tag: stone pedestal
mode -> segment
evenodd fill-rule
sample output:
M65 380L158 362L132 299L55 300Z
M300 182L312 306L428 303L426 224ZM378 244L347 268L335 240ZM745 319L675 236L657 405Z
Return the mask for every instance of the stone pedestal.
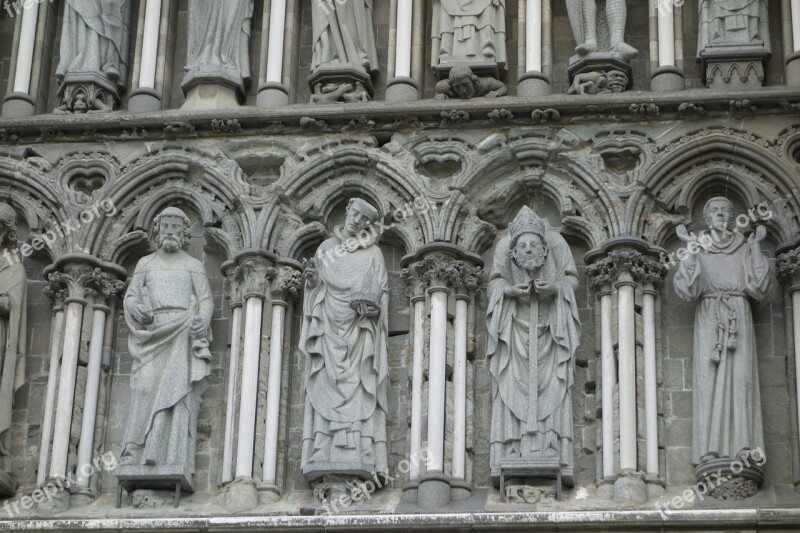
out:
M643 477L637 472L627 472L621 474L614 483L613 488L613 499L618 502L637 504L642 504L647 502L647 489Z
M699 52L705 74L705 82L707 87L713 89L756 89L761 87L765 78L764 69L764 62L771 54L762 46L728 45L730 46L709 46Z
M546 75L540 72L534 71L528 71L518 80L517 96L524 98L532 98L546 96L551 94L551 87L550 78Z
M199 69L194 69L185 72L182 88L187 100L180 109L189 110L213 110L239 107L243 99L243 81L238 70L227 72L206 72Z
M786 58L786 68L785 70L786 84L790 86L800 86L800 52L796 52Z
M337 63L335 64L323 65L316 69L307 79L311 92L311 103L323 104L340 102L355 103L371 100L374 95L374 89L371 77L362 66L346 63Z
M611 92L621 92L629 89L632 85L632 69L629 61L623 58L621 54L613 52L597 52L584 55L575 55L570 58L568 69L569 81L571 85L579 74L600 73L607 73L613 71L617 71L623 73L627 78L624 87L620 87L618 91L612 87Z
M141 87L131 91L128 103L128 111L136 113L146 113L157 112L161 110L161 97L159 93L151 88Z
M4 99L2 107L2 118L19 118L31 116L35 115L35 101L29 94L25 93L14 92L7 95Z
M120 487L130 494L135 490L146 489L154 490L175 491L176 485L180 482L180 492L191 493L195 492L193 481L193 474L186 471L183 465L136 465L119 465L115 471L116 477Z
M407 77L395 77L387 82L386 97L386 101L395 103L415 101L419 99L419 85L413 78Z
M428 510L437 510L445 507L452 501L450 479L441 472L432 471L425 474L420 479L417 491L418 503L421 508Z
M89 111L112 111L119 107L120 99L117 89L117 84L102 74L95 72L71 72L66 75L57 92L60 106L56 108L56 112L67 113L85 113Z
M268 82L261 84L258 88L256 103L257 107L266 109L283 107L289 104L289 91L283 84L275 82Z
M656 92L675 92L684 90L685 86L684 74L678 69L672 66L663 66L658 68L652 73L651 80L651 91Z
M738 500L750 497L756 494L763 482L763 470L761 466L755 463L752 458L745 459L731 458L720 458L705 462L695 467L695 475L698 489L703 493L718 499L725 500L731 499Z

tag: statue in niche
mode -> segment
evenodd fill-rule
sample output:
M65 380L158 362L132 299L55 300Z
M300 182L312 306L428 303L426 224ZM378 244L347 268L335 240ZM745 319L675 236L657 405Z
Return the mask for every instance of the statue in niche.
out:
M448 79L439 81L436 85L436 99L440 100L452 98L469 99L475 97L493 98L507 95L508 90L506 84L492 77L480 77L474 74L471 68L465 64L460 64L452 67L448 75Z
M753 45L762 46L769 50L770 46L768 22L768 8L766 0L701 0L699 4L699 19L698 50L702 51L708 47L738 45Z
M9 204L0 202L0 246L3 250L4 259L0 260L0 452L3 462L0 472L0 497L11 497L15 494L17 483L7 472L6 459L9 455L7 438L12 419L14 392L24 384L25 378L26 318L26 298L27 290L25 269L18 256L17 243L16 212Z
M615 53L625 60L629 60L638 56L639 51L625 42L624 38L627 15L627 5L626 0L605 0L604 10L601 0L600 7L597 0L566 0L567 8L570 22L577 45L575 51L581 57L598 51Z
M101 112L112 111L120 102L119 96L126 89L129 36L130 0L65 0L60 47L60 59L56 71L56 78L60 86L58 90L59 106L53 111L57 114Z
M700 235L688 234L684 226L678 226L677 234L688 246L689 253L682 259L674 278L674 289L681 299L697 302L694 329L693 443L692 458L698 480L703 480L708 470L729 469L731 461L754 450L763 453L764 448L754 324L748 299L763 300L767 294L771 278L769 261L760 248L766 234L765 227L759 226L747 239L738 231L730 231L734 208L726 197L713 197L704 205L703 216L711 231ZM758 487L752 484L748 491L754 494Z
M571 387L574 381L574 355L580 341L580 324L574 291L578 283L576 267L568 244L526 205L520 211L509 226L509 235L501 239L496 248L489 284L487 317L488 339L487 353L493 385L492 415L490 437L490 462L493 480L501 474L524 466L548 463L561 468L565 485L573 485L573 433Z
M466 63L470 64L487 62L505 66L506 60L505 0L434 0L432 26L433 52L433 65Z
M316 482L315 494L322 499L333 497L356 478L365 480L388 473L386 420L388 376L388 280L383 255L368 227L379 219L379 212L363 199L354 198L349 201L344 225L335 227L335 236L323 242L305 268L304 316L298 345L305 358L305 416L301 465L304 476L310 482Z
M249 46L254 5L253 0L227 0L223 2L203 0L189 0L188 11L188 54L183 85L185 92L199 80L221 81L234 87L241 97L250 78L249 57Z
M312 90L312 103L353 102L369 101L373 93L371 79L378 74L378 57L372 16L373 0L315 0L311 2L313 46L310 82Z
M206 379L210 372L211 354L209 350L211 335L210 322L214 306L208 278L203 264L185 251L189 243L190 220L181 209L171 207L165 209L154 220L153 234L158 250L138 262L124 299L125 319L130 330L129 350L133 359L131 374L131 400L118 475L123 472L129 477L146 478L149 469L139 467L168 467L189 477L194 471L197 420L202 395L207 386Z

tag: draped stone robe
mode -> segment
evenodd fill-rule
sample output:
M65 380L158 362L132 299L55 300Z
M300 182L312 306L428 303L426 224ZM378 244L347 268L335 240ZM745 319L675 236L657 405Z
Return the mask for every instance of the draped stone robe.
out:
M138 263L124 300L127 324L130 330L129 349L134 361L131 372L131 402L126 429L123 440L123 457L127 454L131 445L144 446L144 459L153 459L157 465L181 465L189 472L193 472L196 441L196 428L201 396L207 386L205 379L210 373L211 354L208 348L211 330L206 338L194 339L190 329L193 317L198 315L209 325L214 307L209 281L202 263L182 251L170 254L161 250L141 259ZM154 322L146 326L136 323L131 316L130 309L141 302L152 307Z
M432 34L433 43L432 60L433 66L441 64L488 62L507 63L505 15L505 0L436 0L433 5Z
M574 354L579 344L580 325L574 289L577 285L577 271L568 245L560 235L548 229L545 238L548 254L546 261L534 277L553 284L557 291L554 297L540 297L538 320L538 391L531 391L528 345L530 322L530 300L506 297L503 291L509 286L532 281L530 274L516 264L509 255L510 237L503 238L497 245L488 293L489 302L487 312L488 339L487 356L490 360L493 396L490 441L490 463L493 471L499 470L501 460L537 455L551 447L559 454L562 466L571 466L573 462L573 434L571 388L574 381ZM538 412L535 427L529 425L529 396L538 393Z
M763 45L769 52L770 44L767 0L701 0L700 4L698 40L698 52L709 46L718 45Z
M684 300L697 302L694 330L693 421L693 440L692 461L697 466L703 456L710 454L720 457L734 457L742 450L764 447L755 332L748 297L758 300L765 298L770 282L770 265L764 254L753 256L742 234L737 232L727 245L715 242L708 251L684 259L677 270L674 280L675 292Z
M92 81L91 77L85 77L88 72L102 75L115 84L120 93L126 86L129 38L130 0L65 0L60 49L60 60L56 70L56 78L60 82L67 77L74 81Z
M0 438L11 427L13 407L13 398L15 391L24 384L25 378L26 330L26 298L27 294L26 277L24 266L19 261L12 264L4 260L0 264L0 297L5 296L9 298L11 307L9 315L0 318L0 387ZM0 439L0 453L4 456L9 455L5 447L8 443Z
M341 258L331 252L341 243L340 237L333 237L320 245L315 258L320 280L316 287L306 286L304 298L304 316L299 346L305 360L305 411L302 458L302 472L309 481L327 474L337 473L369 478L371 472L388 472L386 424L388 376L388 279L382 253L377 245L372 244L347 252ZM351 306L354 301L369 301L379 310L378 317L360 317Z
M315 0L311 3L313 39L313 54L311 68L312 73L321 66L339 63L349 63L361 67L370 74L378 70L378 59L372 14L373 0Z

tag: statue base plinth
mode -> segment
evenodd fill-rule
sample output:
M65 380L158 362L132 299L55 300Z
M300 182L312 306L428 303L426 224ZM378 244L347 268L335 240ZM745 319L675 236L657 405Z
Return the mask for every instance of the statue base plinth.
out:
M244 100L244 81L238 71L230 70L208 71L197 68L186 71L182 85L182 89L187 99L180 108L184 110L211 110L237 108Z
M2 107L2 118L21 118L35 115L35 101L28 93L13 92L5 96Z
M141 87L131 91L128 103L128 111L136 113L146 113L157 112L161 110L161 97L159 93L151 88Z
M705 75L706 87L713 89L756 89L762 87L765 78L764 67L765 60L769 58L771 54L763 45L717 45L709 46L698 52Z
M506 487L508 479L530 480L530 482L519 481L518 485L540 485L539 480L550 480L555 479L555 491L556 499L560 501L562 485L570 487L574 486L574 475L572 467L561 465L559 457L548 457L536 455L501 460L499 466L494 466L491 472L493 484L500 489L501 499L506 501Z
M617 52L595 52L584 55L575 55L570 58L568 68L569 83L572 85L576 76L582 74L616 71L622 72L627 78L627 84L620 90L613 90L609 92L621 92L629 89L632 85L632 68L629 61L623 57L623 55Z
M275 82L267 82L259 85L256 100L256 107L266 109L283 107L289 104L289 91L283 84Z
M800 52L796 52L786 58L786 63L785 76L787 85L796 87L800 85Z
M420 479L417 491L417 499L419 507L428 510L436 510L441 509L449 505L452 499L450 479L441 472L431 471L422 475Z
M386 97L386 101L395 103L415 101L419 99L419 85L413 78L407 77L395 77L387 82Z
M181 492L194 493L193 474L187 471L183 465L136 465L119 465L115 471L118 482L117 499L117 507L121 507L121 498L123 489L130 494L134 491L142 489L157 490L175 490L174 507L179 506Z
M68 114L72 113L79 114L90 112L111 112L121 104L116 83L103 74L95 72L70 72L65 76L60 85L57 94L60 105L54 110L54 114Z
M748 461L731 458L720 458L704 462L695 467L696 488L698 492L702 489L704 493L717 499L726 500L730 499L737 500L748 498L756 494L763 482L763 469L759 466Z
M647 490L643 475L639 472L622 472L615 481L613 487L613 497L614 501L622 503L643 504L647 502Z
M374 96L374 88L371 76L362 66L349 63L332 63L317 67L307 79L312 94L309 102L318 104L341 103L356 103L368 101Z
M651 91L656 92L675 92L684 90L685 86L685 82L683 73L675 67L669 66L658 67L652 74L651 79Z
M526 72L519 80L517 88L517 96L524 98L533 98L546 96L551 94L551 87L550 78L545 74L535 71Z
M496 62L488 61L452 61L454 62L440 63L433 67L438 80L447 79L453 66L458 65L465 65L469 66L473 73L480 77L491 77L500 80L501 73L504 69L504 65Z

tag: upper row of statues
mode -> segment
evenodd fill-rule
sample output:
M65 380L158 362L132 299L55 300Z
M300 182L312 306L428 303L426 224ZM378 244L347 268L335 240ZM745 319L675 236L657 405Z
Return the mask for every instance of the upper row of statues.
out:
M60 60L56 73L60 103L57 112L111 111L120 102L119 95L126 89L130 18L130 0L66 0L61 41ZM436 98L496 97L507 94L507 86L501 81L508 62L506 40L506 0L433 0L431 64L440 80L436 87ZM380 69L372 13L374 0L310 0L313 41L310 83L313 103L362 102L373 97L372 81ZM576 55L570 62L570 93L622 92L630 85L630 60L640 53L624 40L627 15L626 0L567 0L566 5L576 44ZM217 78L237 88L241 95L249 76L249 49L254 0L207 1L189 0L186 77ZM698 53L711 47L753 45L769 48L766 0L700 0Z

